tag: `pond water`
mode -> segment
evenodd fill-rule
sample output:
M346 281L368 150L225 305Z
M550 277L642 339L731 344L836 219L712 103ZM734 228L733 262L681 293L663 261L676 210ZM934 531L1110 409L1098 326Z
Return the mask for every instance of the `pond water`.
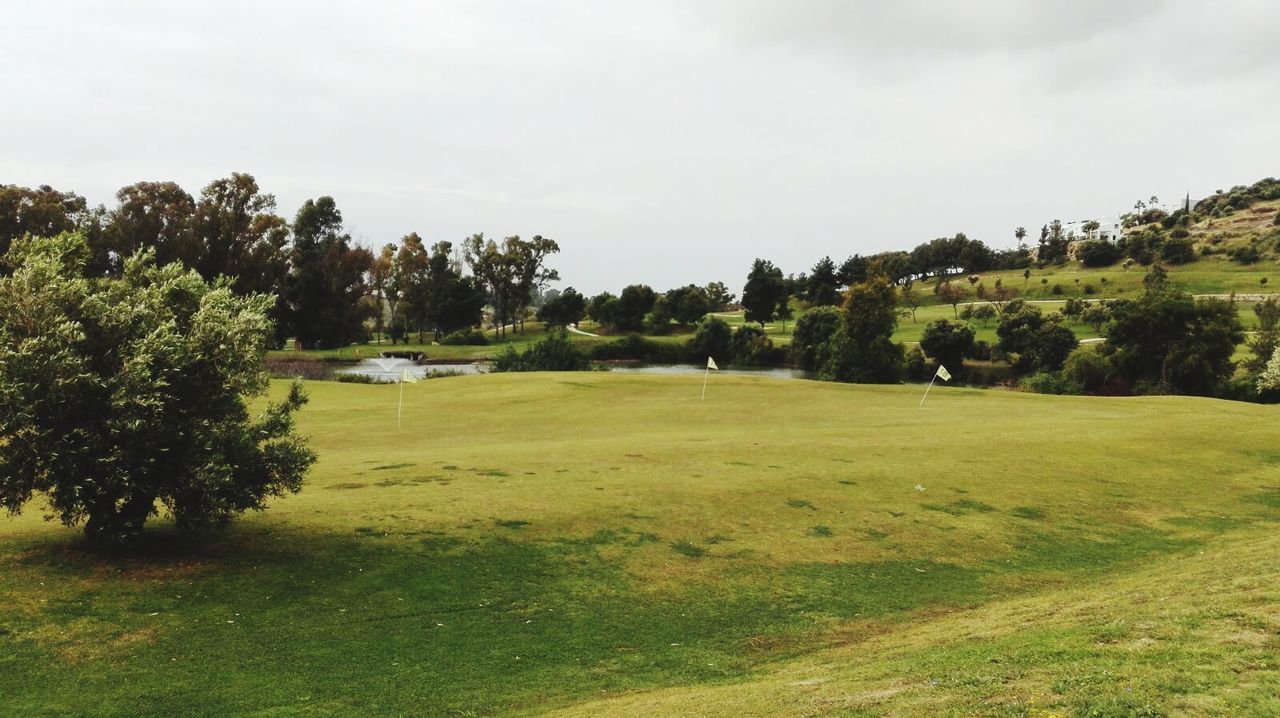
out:
M388 358L364 359L358 364L336 371L340 374L361 374L382 382L399 382L402 372L407 370L412 376L418 379L426 378L430 375L439 376L482 374L486 369L484 365L471 363L461 364L434 364L420 365L408 359Z
M379 382L398 382L404 370L420 380L429 376L471 375L484 373L488 370L486 364L439 364L419 365L408 359L380 358L366 359L355 365L339 370L338 373L366 375ZM693 365L655 365L625 364L608 366L609 371L620 373L670 375L700 375L705 371L704 367ZM723 374L789 379L813 378L810 374L800 370L783 368L764 368L742 369L727 368L718 371Z

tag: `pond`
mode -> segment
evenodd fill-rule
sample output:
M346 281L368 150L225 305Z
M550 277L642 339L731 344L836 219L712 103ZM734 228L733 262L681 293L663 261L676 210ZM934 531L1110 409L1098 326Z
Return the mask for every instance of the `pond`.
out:
M358 364L336 371L340 374L357 374L367 376L379 382L397 382L405 370L414 378L421 379L433 376L467 375L483 373L487 370L486 365L474 363L446 364L418 364L409 359L399 358L378 358L361 360Z
M407 370L411 376L421 379L433 376L474 375L488 372L488 366L483 363L436 364L419 365L408 359L391 358L366 359L355 365L339 370L339 374L361 374L380 382L398 382L403 371ZM671 375L701 375L706 369L697 365L621 364L609 364L607 370L620 373ZM779 368L727 368L719 370L720 374L755 376L783 379L798 379L813 378L813 375L797 369Z

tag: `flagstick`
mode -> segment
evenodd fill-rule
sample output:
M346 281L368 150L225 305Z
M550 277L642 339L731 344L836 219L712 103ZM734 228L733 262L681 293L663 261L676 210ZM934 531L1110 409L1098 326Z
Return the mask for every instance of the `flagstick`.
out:
M705 391L706 393L707 380L709 376L710 367L708 365L704 370L704 383L702 389L702 394L701 399L705 402Z
M403 405L403 398L405 380L402 375L400 382L399 402L397 414L397 429L400 430L401 426L401 420Z
M936 372L929 384L923 397L918 407L922 407L928 394L930 390L937 378Z

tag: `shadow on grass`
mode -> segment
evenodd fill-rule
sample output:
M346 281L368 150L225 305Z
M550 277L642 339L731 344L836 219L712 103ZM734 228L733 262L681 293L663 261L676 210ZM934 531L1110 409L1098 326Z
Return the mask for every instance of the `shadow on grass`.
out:
M720 581L658 591L628 576L615 550L644 550L619 534L604 553L598 540L520 541L514 537L470 543L451 536L395 537L372 533L341 536L240 526L212 543L191 543L157 530L129 555L95 555L76 543L37 542L8 548L2 561L16 568L0 580L0 592L35 607L18 620L0 620L0 654L13 657L0 665L0 701L18 714L134 715L139 714L221 715L253 711L438 714L497 713L535 706L550 706L611 691L725 680L830 640L822 618L875 619L936 607L971 605L999 594L1003 575L1092 570L1190 545L1153 529L1133 528L1089 540L1035 533L1008 559L965 566L917 560L843 564L749 565ZM74 653L91 644L103 647L77 659Z

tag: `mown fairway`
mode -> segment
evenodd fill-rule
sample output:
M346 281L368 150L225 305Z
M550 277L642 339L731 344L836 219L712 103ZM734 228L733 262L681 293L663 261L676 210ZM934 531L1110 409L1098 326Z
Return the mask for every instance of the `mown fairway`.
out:
M75 532L41 520L42 506L0 521L0 715L484 715L564 710L584 715L937 714L1055 715L1280 714L1280 538L1280 464L1274 407L1185 398L1073 398L937 387L920 410L920 386L872 387L712 375L706 402L698 401L701 378L584 373L476 376L433 380L406 387L405 430L394 424L398 387L313 383L301 423L321 458L305 489L200 547L182 546L157 525L143 555L105 560L83 553Z

